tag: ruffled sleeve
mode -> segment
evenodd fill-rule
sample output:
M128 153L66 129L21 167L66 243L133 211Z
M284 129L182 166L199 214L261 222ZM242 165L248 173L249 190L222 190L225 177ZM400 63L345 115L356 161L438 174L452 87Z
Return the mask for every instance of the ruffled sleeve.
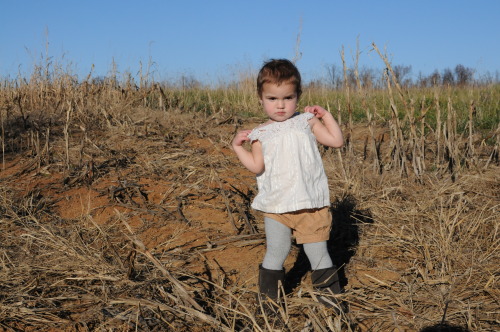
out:
M303 117L303 118L305 121L308 126L308 121L314 117L314 114L307 112L306 113L302 113Z
M259 139L260 133L259 128L254 128L256 129L253 129L247 137L252 141L250 142L252 142Z

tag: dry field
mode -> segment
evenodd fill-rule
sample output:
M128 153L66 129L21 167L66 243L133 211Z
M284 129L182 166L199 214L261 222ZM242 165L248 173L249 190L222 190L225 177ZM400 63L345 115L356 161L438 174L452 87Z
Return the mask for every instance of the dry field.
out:
M241 167L229 148L234 133L241 128L251 128L260 121L253 97L242 97L233 103L230 90L223 92L226 105L217 105L216 92L205 94L198 90L173 92L155 85L137 88L104 82L76 84L63 75L49 81L41 79L2 87L0 96L2 156L0 172L0 331L266 331L279 328L285 331L416 331L443 322L463 327L454 331L494 331L500 329L499 255L500 169L498 152L500 137L498 123L489 130L479 130L472 122L485 99L473 97L464 117L454 110L454 91L442 90L429 106L416 107L391 81L377 114L368 98L360 101L367 118L353 121L349 99L329 101L335 116L339 107L347 145L342 150L321 150L330 182L333 219L330 247L334 261L342 267L341 275L346 291L342 296L351 310L339 316L319 305L310 286L307 261L300 247L295 245L287 263L286 301L278 321L261 315L255 299L258 266L265 251L262 216L248 206L256 192L255 177ZM316 98L306 91L305 103ZM424 121L432 113L433 125ZM187 105L189 97L198 100Z

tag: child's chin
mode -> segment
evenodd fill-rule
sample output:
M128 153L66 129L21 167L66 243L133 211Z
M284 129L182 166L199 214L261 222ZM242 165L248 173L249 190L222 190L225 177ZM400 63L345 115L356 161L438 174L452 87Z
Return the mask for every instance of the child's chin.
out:
M272 121L273 120L277 122L281 122L289 119L290 117L291 119L291 115L283 114L278 114L280 115L276 115L272 117Z
M289 118L273 118L272 120L275 122L282 122L287 120Z

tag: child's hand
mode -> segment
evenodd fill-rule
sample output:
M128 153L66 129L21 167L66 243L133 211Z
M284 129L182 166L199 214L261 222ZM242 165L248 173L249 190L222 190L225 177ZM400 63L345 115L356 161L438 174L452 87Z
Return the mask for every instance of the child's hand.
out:
M314 114L316 118L321 119L328 111L321 107L322 106L315 105L313 106L307 106L304 108L305 112L308 112Z
M248 135L250 134L251 130L242 130L237 133L233 139L232 144L233 148L236 147L242 146L244 142L249 141Z
M332 114L325 109L319 106L316 105L312 106L307 106L303 109L307 112L314 114L315 117L310 119L309 122L312 131L316 138L318 142L326 146L337 148L341 147L343 144L343 137L342 132L340 127L334 118Z

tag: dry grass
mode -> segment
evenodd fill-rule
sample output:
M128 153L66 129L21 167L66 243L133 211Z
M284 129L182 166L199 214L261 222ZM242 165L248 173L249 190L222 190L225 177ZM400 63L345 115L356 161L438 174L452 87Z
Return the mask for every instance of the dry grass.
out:
M152 84L138 89L113 82L76 84L71 77L61 75L48 80L38 76L25 84L5 84L1 90L3 166L0 175L0 328L7 331L30 330L88 331L93 330L263 331L278 328L293 331L416 331L445 320L473 331L492 331L499 328L499 202L500 186L498 152L500 132L480 133L473 124L473 106L481 108L481 100L473 101L466 127L459 127L461 113L454 112L454 100L443 106L437 94L433 109L414 107L414 96L400 90L388 76L386 96L387 119L363 92L357 96L366 107L368 122L356 122L343 111L351 106L338 103L344 128L349 135L346 149L322 151L331 187L334 228L330 245L335 262L343 267L341 274L347 290L341 298L350 304L350 312L338 317L318 304L307 279L307 264L299 247L295 247L289 269L286 300L278 320L261 315L255 299L255 273L247 267L262 260L258 252L247 262L231 254L238 248L240 255L264 248L260 215L248 207L256 189L253 176L243 170L228 147L237 128L252 126L260 120L242 114L251 114L256 101L245 92L239 98L236 90L218 91L174 91ZM425 114L436 113L442 107L436 127L426 123Z

